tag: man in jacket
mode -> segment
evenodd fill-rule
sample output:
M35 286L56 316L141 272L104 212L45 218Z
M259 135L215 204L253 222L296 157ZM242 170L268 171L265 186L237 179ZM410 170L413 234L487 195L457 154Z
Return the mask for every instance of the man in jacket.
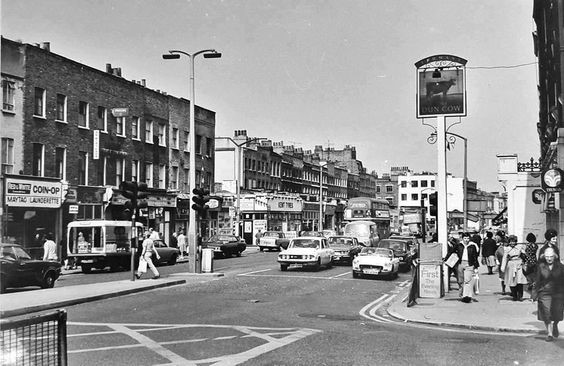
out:
M470 241L470 234L466 232L462 234L462 242L456 246L456 252L459 258L458 267L458 274L457 279L459 287L459 294L463 302L467 303L471 302L474 294L474 277L478 272L479 263L478 259L479 251L478 247L475 243Z

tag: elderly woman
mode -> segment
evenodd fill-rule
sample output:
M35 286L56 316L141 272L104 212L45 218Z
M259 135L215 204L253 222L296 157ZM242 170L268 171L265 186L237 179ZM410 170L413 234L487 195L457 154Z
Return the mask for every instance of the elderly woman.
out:
M510 235L508 238L509 244L509 248L504 255L502 265L504 276L504 281L506 285L510 287L511 295L514 301L522 301L523 293L523 286L528 284L528 281L522 270L523 260L522 258L525 256L525 244L517 244L518 238L514 235Z
M536 273L536 283L538 306L538 320L544 321L547 331L547 336L546 341L550 342L559 335L558 323L563 320L564 306L564 266L560 262L558 256L553 248L547 248L544 253L544 256L539 260Z

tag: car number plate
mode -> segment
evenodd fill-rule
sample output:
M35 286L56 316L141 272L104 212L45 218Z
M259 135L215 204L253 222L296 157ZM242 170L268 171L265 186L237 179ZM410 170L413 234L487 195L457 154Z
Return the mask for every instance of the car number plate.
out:
M86 260L81 260L81 263L88 263L86 264L90 263L94 263L94 260L92 259L88 259Z
M380 270L376 269L365 269L364 268L363 273L370 274L379 274Z

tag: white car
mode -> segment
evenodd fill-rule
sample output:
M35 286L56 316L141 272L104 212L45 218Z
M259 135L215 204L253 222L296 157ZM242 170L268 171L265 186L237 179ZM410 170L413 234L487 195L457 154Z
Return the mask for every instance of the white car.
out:
M278 261L280 264L281 271L286 271L290 265L295 264L303 266L312 266L318 270L321 266L332 267L333 250L329 247L325 238L323 237L299 237L291 240L287 249L278 255Z
M376 276L384 276L394 278L398 276L400 262L399 258L395 257L393 250L384 248L364 247L352 262L353 278L361 277L365 275Z

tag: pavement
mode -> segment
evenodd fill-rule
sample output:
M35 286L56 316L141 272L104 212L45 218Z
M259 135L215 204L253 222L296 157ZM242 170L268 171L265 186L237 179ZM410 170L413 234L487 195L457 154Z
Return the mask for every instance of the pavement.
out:
M400 321L446 327L453 327L487 331L538 334L546 332L543 322L537 320L537 303L531 300L530 293L525 290L522 302L514 301L508 292L505 296L501 294L501 284L497 271L492 275L487 274L487 266L481 266L479 272L480 293L474 297L477 302L465 303L460 301L458 293L458 286L453 276L451 280L451 290L446 292L443 298L420 298L416 300L417 304L411 307L407 307L406 297L408 293L402 294L387 309L389 315Z
M498 274L487 275L487 267L483 266L480 269L480 292L475 298L477 302L466 303L459 301L457 283L451 278L450 290L442 298L419 298L416 305L407 308L406 298L408 290L396 297L387 308L388 314L397 320L404 322L449 327L488 331L537 334L545 332L544 324L536 318L537 304L530 299L530 294L526 291L522 302L512 300L510 294L502 295ZM125 280L84 285L55 287L51 289L13 292L0 295L0 317L3 318L22 315L130 294L170 286L205 282L221 277L224 273L177 273L157 279ZM63 271L63 275L71 274L78 270Z

